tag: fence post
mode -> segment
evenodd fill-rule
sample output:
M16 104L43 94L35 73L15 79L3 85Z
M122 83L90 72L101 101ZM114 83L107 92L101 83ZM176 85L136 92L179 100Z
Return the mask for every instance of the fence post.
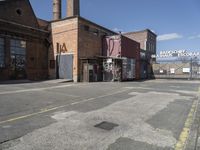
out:
M192 65L193 61L191 57L190 62L190 80L192 80L193 72L192 74L193 70L192 71L193 67L192 69L193 66Z

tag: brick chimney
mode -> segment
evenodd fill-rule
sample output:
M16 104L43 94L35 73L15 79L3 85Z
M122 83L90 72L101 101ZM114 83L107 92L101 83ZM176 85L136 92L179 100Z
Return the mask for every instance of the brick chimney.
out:
M61 17L61 0L53 0L53 20L57 20L61 19L62 15Z
M78 16L80 16L80 1L78 0L67 0L67 17Z

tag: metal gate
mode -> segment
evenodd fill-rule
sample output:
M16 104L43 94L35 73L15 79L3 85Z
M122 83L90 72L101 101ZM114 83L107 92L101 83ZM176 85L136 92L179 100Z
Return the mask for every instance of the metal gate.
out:
M11 59L11 73L12 71L11 76L11 78L14 79L25 79L26 77L26 71L25 66L26 62L25 55L22 55L12 54Z
M57 58L57 77L60 79L64 79L73 80L73 54L65 54L67 55L60 54L62 55L58 55Z

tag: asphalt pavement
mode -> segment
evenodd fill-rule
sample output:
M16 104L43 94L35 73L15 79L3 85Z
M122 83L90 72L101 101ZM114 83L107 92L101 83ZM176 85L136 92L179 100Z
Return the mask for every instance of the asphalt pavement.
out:
M199 103L199 93L200 81L166 80L153 80L137 82L121 82L80 83L72 83L61 80L53 80L42 82L12 82L0 84L0 149L5 150L175 150L194 149L195 145L198 147L198 122L200 116Z

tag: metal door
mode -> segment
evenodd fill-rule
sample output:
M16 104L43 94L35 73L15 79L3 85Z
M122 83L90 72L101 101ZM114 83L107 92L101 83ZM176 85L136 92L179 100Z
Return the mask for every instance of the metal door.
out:
M57 56L57 62L58 78L60 79L64 79L73 80L73 54L71 54L61 55L63 54Z

